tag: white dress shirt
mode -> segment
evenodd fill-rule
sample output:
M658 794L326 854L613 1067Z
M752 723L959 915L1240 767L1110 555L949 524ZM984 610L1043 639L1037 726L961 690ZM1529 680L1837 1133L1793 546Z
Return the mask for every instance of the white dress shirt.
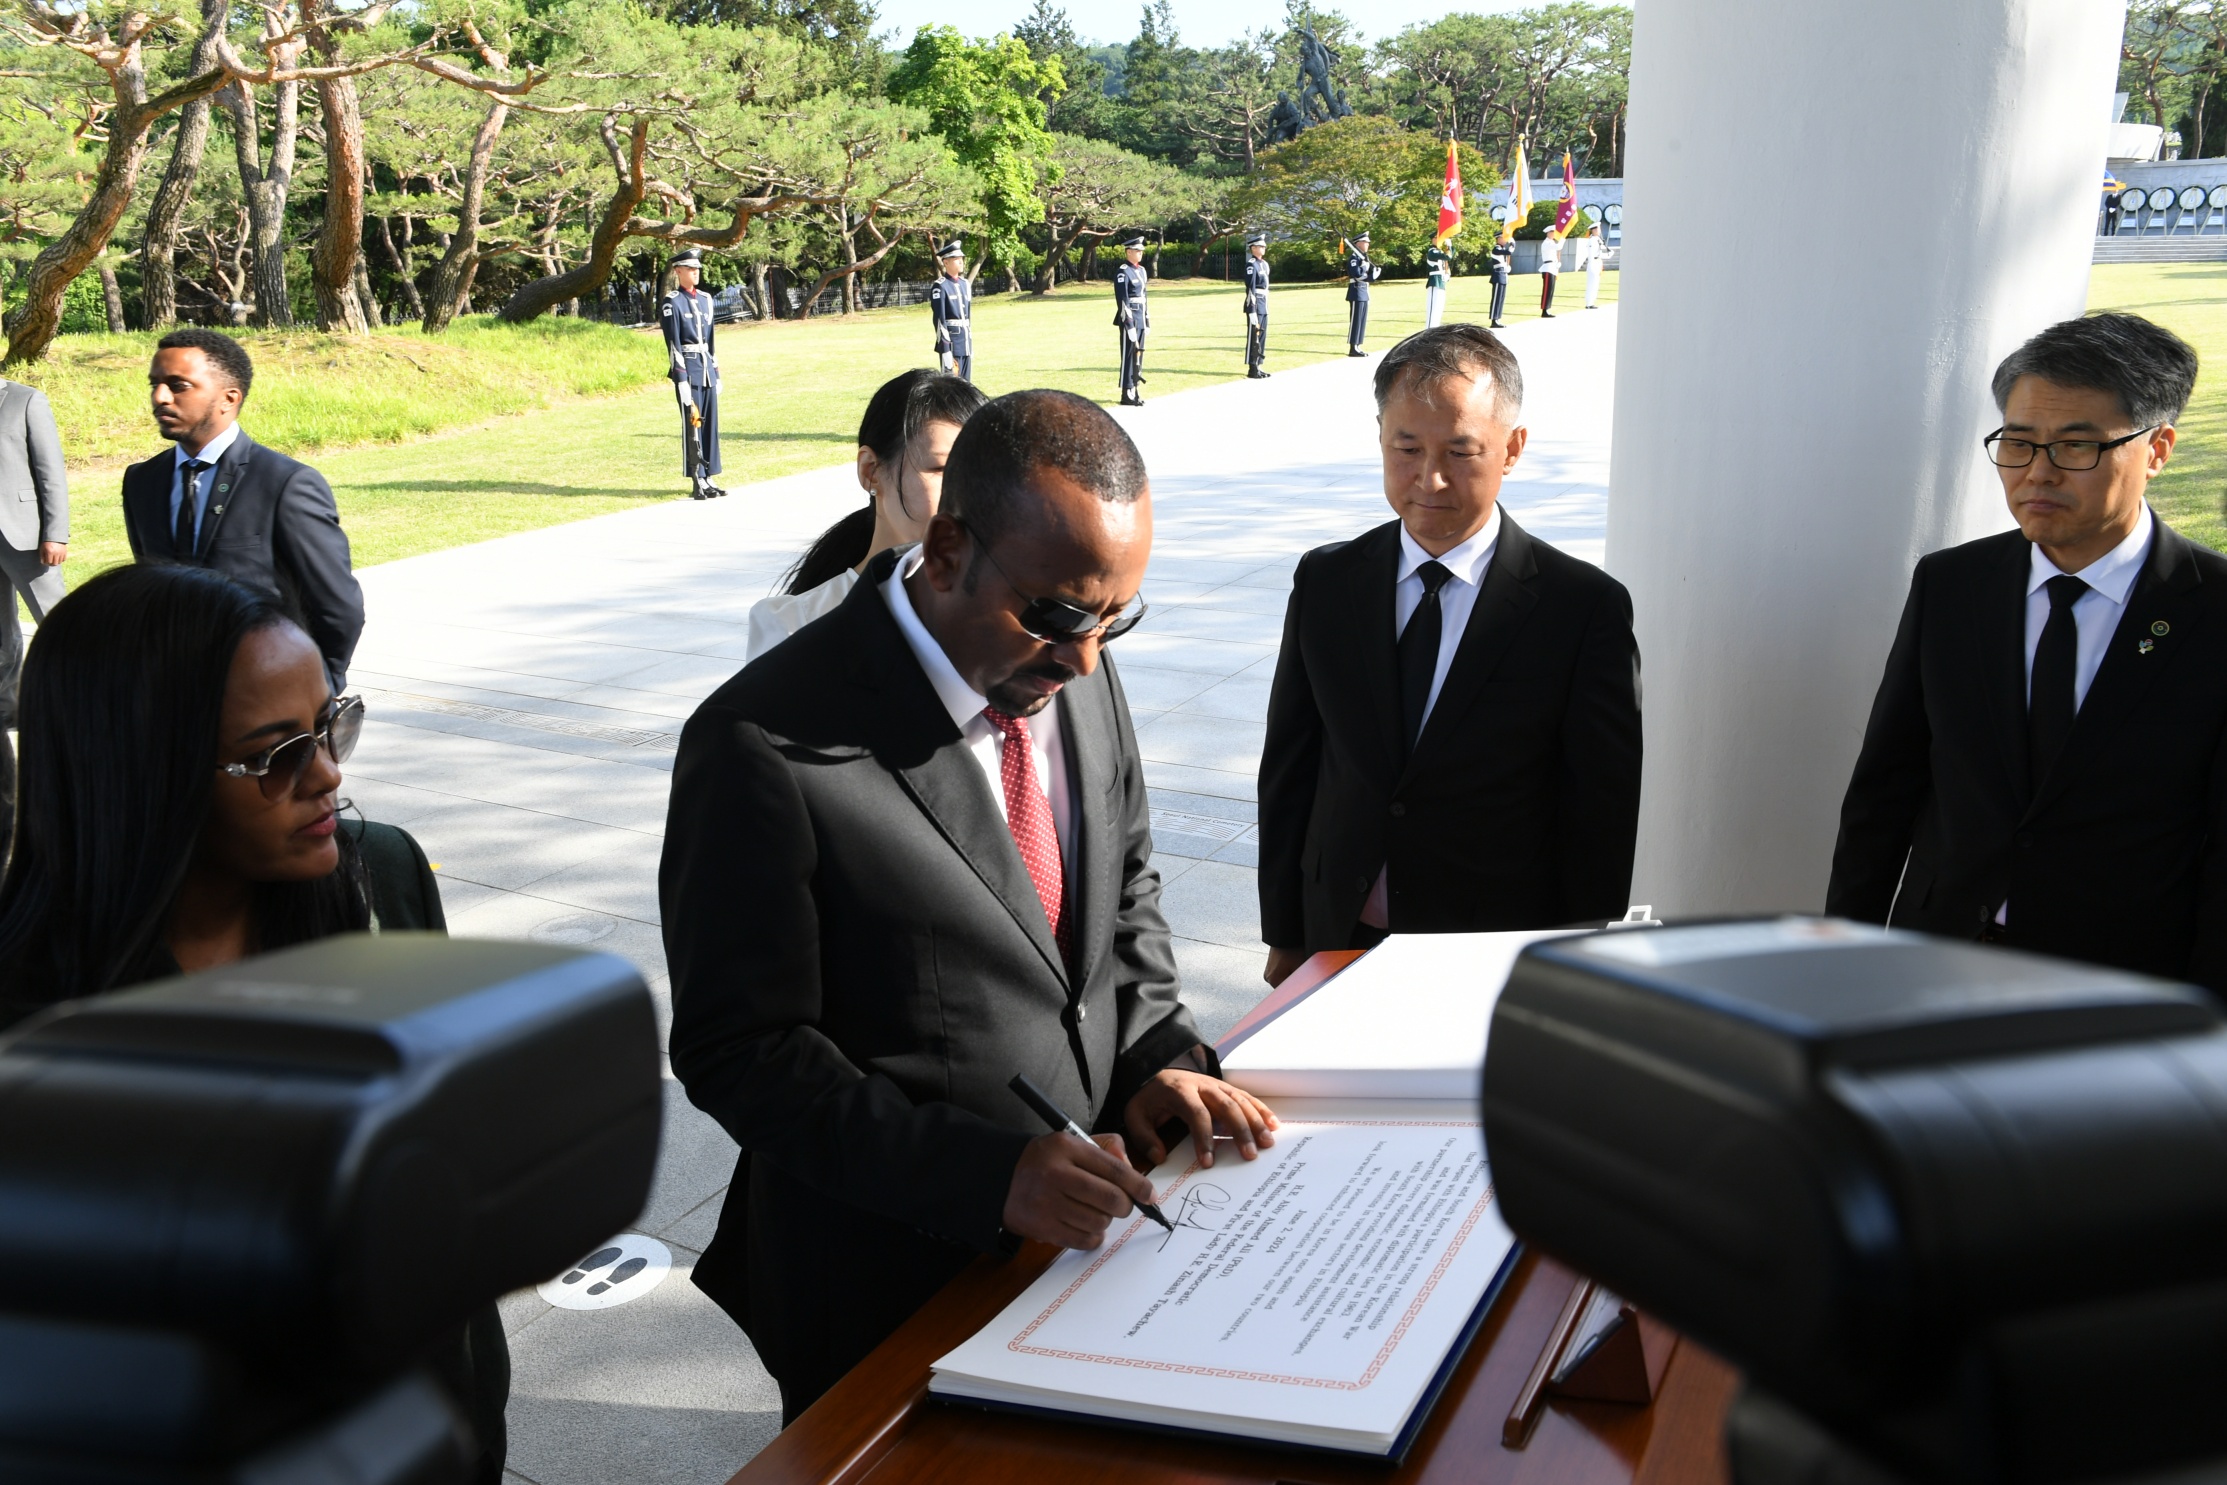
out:
M239 424L234 423L210 440L198 453L188 454L182 442L174 448L174 472L169 502L170 530L175 531L183 491L182 465L191 458L210 466L198 472L196 487L195 545L198 549L201 530L209 511L209 497L215 464L240 436Z
M1436 558L1421 547L1403 525L1400 532L1401 555L1394 589L1395 637L1402 636L1425 593L1419 570L1424 563L1436 560L1452 574L1440 587L1441 633L1436 664L1425 702L1423 721L1427 723L1467 627L1482 584L1490 568L1503 520L1497 503L1487 522L1475 535ZM1361 922L1377 928L1388 928L1388 868L1381 868L1361 913Z
M882 595L909 646L983 772L991 797L1005 818L1005 793L1001 770L1005 736L981 714L990 703L961 677L938 643L921 622L906 592L904 580L920 567L924 557L917 546L906 549L882 587ZM1066 770L1057 700L1027 719L1037 780L1046 791L1068 881L1074 882L1076 836L1073 793Z
M2075 674L2075 708L2083 704L2110 641L2122 619L2130 592L2144 565L2154 530L2154 518L2145 501L2133 532L2113 550L2074 574L2090 587L2072 607L2078 635ZM2024 646L2029 703L2034 657L2051 608L2046 583L2063 574L2037 543L2030 548L2030 572L2026 598Z
M1503 521L1497 503L1488 521L1475 535L1435 559L1402 527L1400 534L1401 553L1394 591L1396 637L1402 634L1425 594L1419 570L1424 563L1435 560L1448 569L1452 577L1440 587L1441 635L1436 665L1425 704L1425 722L1436 701L1467 626L1482 583L1490 567Z

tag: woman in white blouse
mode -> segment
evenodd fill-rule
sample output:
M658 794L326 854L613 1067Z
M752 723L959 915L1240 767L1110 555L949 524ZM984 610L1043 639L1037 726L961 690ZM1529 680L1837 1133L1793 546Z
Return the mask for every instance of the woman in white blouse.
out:
M965 420L988 400L975 387L956 377L924 368L901 373L876 391L861 420L856 461L857 479L870 503L831 526L781 579L778 593L757 603L750 612L746 659L753 660L843 602L870 559L886 549L918 542L939 505L942 476L951 446Z

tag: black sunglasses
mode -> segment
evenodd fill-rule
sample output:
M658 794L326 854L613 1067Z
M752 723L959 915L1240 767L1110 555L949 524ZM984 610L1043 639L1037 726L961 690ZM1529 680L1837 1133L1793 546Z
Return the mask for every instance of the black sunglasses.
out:
M1066 600L1050 597L1032 597L1021 590L997 561L985 541L969 529L968 533L976 548L1025 603L1016 619L1023 630L1045 644L1077 643L1095 636L1103 646L1135 628L1148 609L1140 594L1127 607L1109 619ZM951 517L963 529L967 529L962 519Z
M322 746L336 765L346 762L359 738L365 711L360 697L347 696L333 703L314 731L293 736L245 761L219 764L220 771L231 777L255 777L265 799L278 800L291 793L308 767L317 749Z

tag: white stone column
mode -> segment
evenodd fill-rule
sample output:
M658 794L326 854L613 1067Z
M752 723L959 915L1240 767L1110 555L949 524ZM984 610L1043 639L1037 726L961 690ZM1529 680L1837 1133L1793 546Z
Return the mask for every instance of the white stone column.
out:
M2124 0L1646 0L1636 8L1607 565L1634 593L1644 669L1647 763L1634 899L1679 913L1821 908L1842 796L1916 558L2011 524L1978 439L1996 424L1987 382L1998 359L2037 329L2083 310Z

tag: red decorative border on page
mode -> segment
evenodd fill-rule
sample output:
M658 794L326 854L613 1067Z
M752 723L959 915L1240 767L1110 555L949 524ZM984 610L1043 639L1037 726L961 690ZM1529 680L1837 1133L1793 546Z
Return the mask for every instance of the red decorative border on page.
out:
M1489 1183L1373 1359L1356 1380L1260 1372L1139 1358L1105 1355L1026 1345L1027 1339L1042 1326L1145 1225L1139 1217L1121 1237L1111 1244L1006 1346L1008 1350L1023 1354L1165 1372L1289 1386L1350 1391L1364 1390L1377 1378L1491 1203L1496 1189ZM1311 1120L1310 1125L1326 1127L1479 1128L1477 1121ZM1159 1198L1163 1204L1205 1167L1195 1162Z

